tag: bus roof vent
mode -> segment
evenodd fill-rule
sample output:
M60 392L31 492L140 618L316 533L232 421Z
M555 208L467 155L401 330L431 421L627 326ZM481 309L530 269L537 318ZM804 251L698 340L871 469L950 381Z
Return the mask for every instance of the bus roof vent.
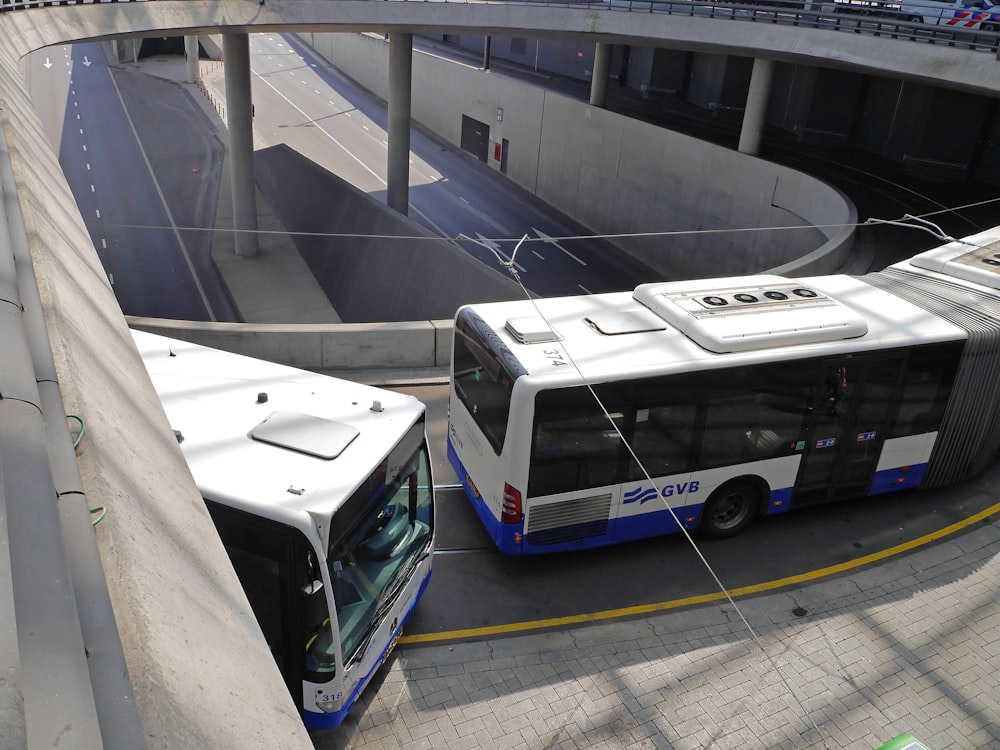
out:
M1000 289L1000 240L995 240L979 247L971 247L967 244L953 242L917 255L909 261L915 267L938 272L952 277L974 282L993 289Z
M635 289L633 297L705 349L719 353L733 352L844 339L865 335L868 329L865 319L851 309L822 293L797 281L775 276L751 276L741 278L715 279L687 282L643 284Z
M598 332L605 335L617 335L665 330L666 326L662 319L643 308L616 312L602 312L585 317L584 322Z
M347 424L299 412L289 411L275 411L253 428L249 434L252 439L320 458L329 460L338 457L360 433L359 429Z
M507 332L519 343L524 344L547 343L561 340L561 336L551 328L541 316L527 316L508 319L505 325Z

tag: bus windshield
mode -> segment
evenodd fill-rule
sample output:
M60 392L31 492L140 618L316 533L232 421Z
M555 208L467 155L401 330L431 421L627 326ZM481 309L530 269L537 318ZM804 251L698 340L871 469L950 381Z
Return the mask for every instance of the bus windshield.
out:
M427 445L424 438L424 423L420 420L333 516L328 563L340 633L340 644L345 666L364 655L368 642L382 620L382 616L403 588L416 564L430 552L433 521L432 486ZM310 661L315 671L327 671L334 668L333 644L328 630L313 643Z
M517 376L523 373L523 369L506 346L474 312L461 310L456 325L453 346L453 384L457 394L498 455L502 450L507 427L513 383Z

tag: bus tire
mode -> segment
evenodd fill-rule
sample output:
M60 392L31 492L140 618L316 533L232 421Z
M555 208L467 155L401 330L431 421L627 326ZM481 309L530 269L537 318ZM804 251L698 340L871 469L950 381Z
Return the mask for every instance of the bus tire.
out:
M710 538L720 539L733 536L744 530L754 519L759 511L762 495L760 488L754 483L745 479L727 482L714 491L704 506L699 527L702 534Z

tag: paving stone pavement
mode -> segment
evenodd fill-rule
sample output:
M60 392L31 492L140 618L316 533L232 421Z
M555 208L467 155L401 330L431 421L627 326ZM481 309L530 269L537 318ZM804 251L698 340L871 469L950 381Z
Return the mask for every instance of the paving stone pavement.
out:
M912 732L934 750L1000 748L1000 520L987 520L976 527L844 577L735 602L754 632L753 636L730 602L559 631L440 645L399 646L341 728L312 734L317 750L447 749L452 750L680 750L766 748L797 750L871 750L904 732Z

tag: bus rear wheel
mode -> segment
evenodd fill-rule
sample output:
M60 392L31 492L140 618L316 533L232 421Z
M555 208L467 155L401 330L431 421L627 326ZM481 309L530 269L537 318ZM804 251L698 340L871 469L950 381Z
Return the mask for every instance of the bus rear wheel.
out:
M723 485L714 492L704 506L700 526L700 530L705 536L718 539L734 536L746 528L756 517L761 501L761 491L755 484L746 480L737 480Z

